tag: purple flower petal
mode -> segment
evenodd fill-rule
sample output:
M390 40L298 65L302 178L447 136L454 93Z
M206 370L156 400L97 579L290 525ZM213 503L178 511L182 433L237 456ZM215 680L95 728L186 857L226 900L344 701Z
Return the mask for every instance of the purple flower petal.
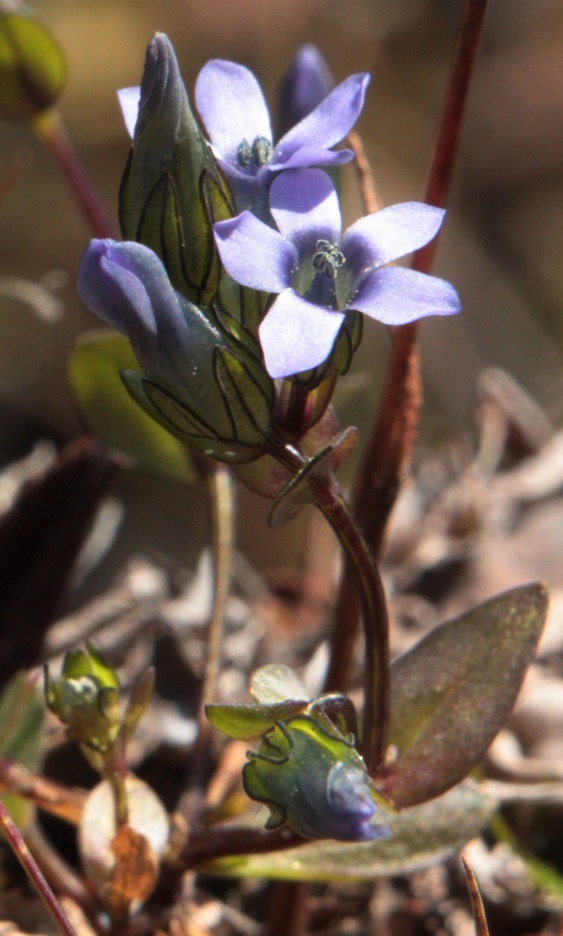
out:
M212 143L221 157L237 168L238 164L237 153L241 143L245 138L251 145L255 138L262 136L271 142L272 136L269 114L261 89L254 75L247 68L232 62L217 59L209 62L202 68L197 79L195 91L196 104Z
M354 152L348 149L335 150L328 150L318 146L311 145L300 147L287 161L279 162L271 161L265 169L265 171L273 172L279 170L287 170L293 168L304 168L324 165L335 166L345 164L351 161L354 157Z
M141 88L139 86L120 89L117 93L118 98L126 128L132 140L133 139L138 116Z
M275 148L271 164L285 163L299 148L313 145L327 149L339 142L345 137L356 121L362 109L366 91L370 78L369 74L358 74L349 77L335 88L317 107L314 111L302 120L281 139Z
M335 188L329 176L321 170L313 169L302 169L282 173L274 180L270 189L270 210L281 233L296 245L300 252L313 249L317 240L322 237L332 243L340 240L341 230L341 219L339 201Z
M292 269L297 261L297 251L279 232L260 221L249 211L245 211L233 219L216 223L214 227L215 240L225 269L239 284L268 292L281 292L290 285Z
M348 229L342 241L342 250L354 268L365 270L386 264L401 257L426 244L435 236L441 225L445 214L443 210L418 202L406 202L387 207L359 220Z
M304 299L291 289L287 289L279 295L260 326L259 333L267 370L274 379L288 376L314 368L325 360L332 348L341 325L344 319L344 315L313 304Z
M190 333L182 308L182 299L172 287L165 269L159 258L148 247L132 242L117 243L110 240L94 240L90 244L83 258L78 277L78 289L81 297L88 307L107 323L128 336L141 368L147 377L161 381L171 388L185 384L185 373L189 370L194 350L190 341ZM161 362L166 360L165 370L161 373Z
M360 311L374 319L388 325L401 325L431 315L448 315L460 311L460 301L456 291L449 283L436 277L399 267L387 267L368 274L361 283L357 292L348 304L347 309Z

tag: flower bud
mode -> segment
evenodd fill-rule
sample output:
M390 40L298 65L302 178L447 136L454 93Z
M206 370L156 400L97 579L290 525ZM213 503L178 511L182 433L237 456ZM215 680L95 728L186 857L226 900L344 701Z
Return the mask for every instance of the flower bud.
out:
M64 89L67 71L64 57L54 38L32 19L15 13L0 14L0 115L10 117L31 118L50 108L57 100Z
M66 654L60 678L55 681L46 670L46 698L48 706L68 728L70 736L82 744L102 754L107 753L112 747L120 730L119 681L115 671L110 667L92 644L88 644L88 653L81 650L70 651Z
M218 291L221 269L211 227L215 221L231 218L235 212L229 187L194 117L172 45L164 34L157 33L148 46L130 157L122 181L120 195L120 222L124 239L139 242L149 247L164 261L173 286L198 306L206 307Z
M228 333L212 309L205 314L173 288L163 265L154 252L138 243L98 240L90 243L82 262L78 283L80 295L92 311L129 338L142 373L124 371L121 376L129 393L148 414L174 435L205 454L220 460L246 462L262 454L262 446L271 433L274 387L263 366L255 340L240 324L233 324Z
M243 769L244 788L250 797L266 804L271 811L266 828L275 828L285 823L296 833L307 838L331 838L343 841L369 841L388 834L387 828L370 823L377 810L376 795L362 759L356 750L351 737L346 738L326 718L318 719L304 713L283 721L279 721L265 736L257 752L248 754L250 761Z
M283 136L287 132L315 109L334 87L334 81L325 60L317 48L311 44L306 44L297 51L282 79L279 96L279 136Z

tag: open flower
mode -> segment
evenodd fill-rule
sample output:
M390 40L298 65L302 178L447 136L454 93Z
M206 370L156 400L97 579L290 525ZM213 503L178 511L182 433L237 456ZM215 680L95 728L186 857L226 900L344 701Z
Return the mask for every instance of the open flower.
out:
M260 338L268 372L275 378L282 378L317 367L329 356L347 312L356 310L387 325L401 325L429 315L443 315L458 312L461 305L455 289L444 280L404 268L385 265L423 246L435 236L443 220L444 211L421 203L409 202L391 206L357 221L342 235L338 197L330 178L319 169L303 169L284 173L274 180L270 190L270 210L279 230L268 227L247 210L234 219L214 224L215 237L224 267L237 282L255 289L279 294L260 326Z
M212 60L203 67L196 82L195 99L215 153L229 177L239 206L245 205L256 208L259 196L255 188L267 189L272 173L284 169L325 165L339 165L353 159L351 150L332 151L332 147L344 138L357 120L363 106L369 75L357 74L349 77L328 94L315 109L289 130L278 143L274 144L268 108L257 80L247 68L229 61Z

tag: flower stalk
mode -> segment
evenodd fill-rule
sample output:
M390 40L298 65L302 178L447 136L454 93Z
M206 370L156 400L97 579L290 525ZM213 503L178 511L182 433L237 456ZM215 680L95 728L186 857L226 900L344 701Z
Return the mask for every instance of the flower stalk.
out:
M417 323L414 321L392 329L393 343L389 368L379 411L355 481L352 498L353 511L361 505L362 527L370 548L376 557L381 552L386 526L400 488L401 476L408 462L416 437L423 396L417 336ZM462 122L488 5L488 0L465 0L457 48L426 189L425 202L437 208L445 207L454 168ZM357 598L354 594L354 571L348 564L344 571L335 610L335 621L331 646L331 664L325 686L326 691L345 687L357 629L359 609ZM428 273L432 266L437 245L437 237L415 252L411 268L420 273Z
M100 238L111 237L116 239L119 235L117 225L111 216L102 198L76 150L67 132L59 111L55 107L31 117L32 127L42 143L55 159L93 235Z

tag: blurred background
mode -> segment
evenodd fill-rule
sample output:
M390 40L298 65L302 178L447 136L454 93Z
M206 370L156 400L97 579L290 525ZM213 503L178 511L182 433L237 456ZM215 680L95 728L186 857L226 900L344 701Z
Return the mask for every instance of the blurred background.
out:
M504 367L537 400L555 426L563 420L563 77L562 72L563 6L559 0L492 0L462 137L459 158L435 272L453 282L462 297L463 313L458 317L425 321L421 331L427 398L421 438L426 444L461 428L471 433L478 375L485 366ZM304 42L314 42L322 51L337 81L358 70L373 74L367 104L359 124L383 203L422 198L459 23L461 3L448 0L211 0L38 0L29 10L55 35L68 58L70 80L60 105L69 133L115 215L120 178L129 148L116 99L116 88L140 83L146 45L157 30L166 32L174 43L189 93L199 70L209 57L231 58L253 69L273 105L279 81L293 54ZM74 284L80 259L91 234L71 198L58 169L26 124L0 121L0 176L16 163L24 168L0 199L0 462L26 454L34 440L43 435L63 442L82 431L66 382L66 360L77 335L98 324L79 301ZM116 497L127 505L127 522L120 533L124 550L148 548L184 557L189 544L206 540L206 518L200 495L130 472L116 485ZM369 322L351 375L342 381L337 404L343 419L367 427L377 401L388 348L386 330ZM299 522L274 533L262 524L268 506L242 494L240 546L260 567L265 550L281 565L299 563ZM360 207L351 170L344 180L348 224L357 218Z

